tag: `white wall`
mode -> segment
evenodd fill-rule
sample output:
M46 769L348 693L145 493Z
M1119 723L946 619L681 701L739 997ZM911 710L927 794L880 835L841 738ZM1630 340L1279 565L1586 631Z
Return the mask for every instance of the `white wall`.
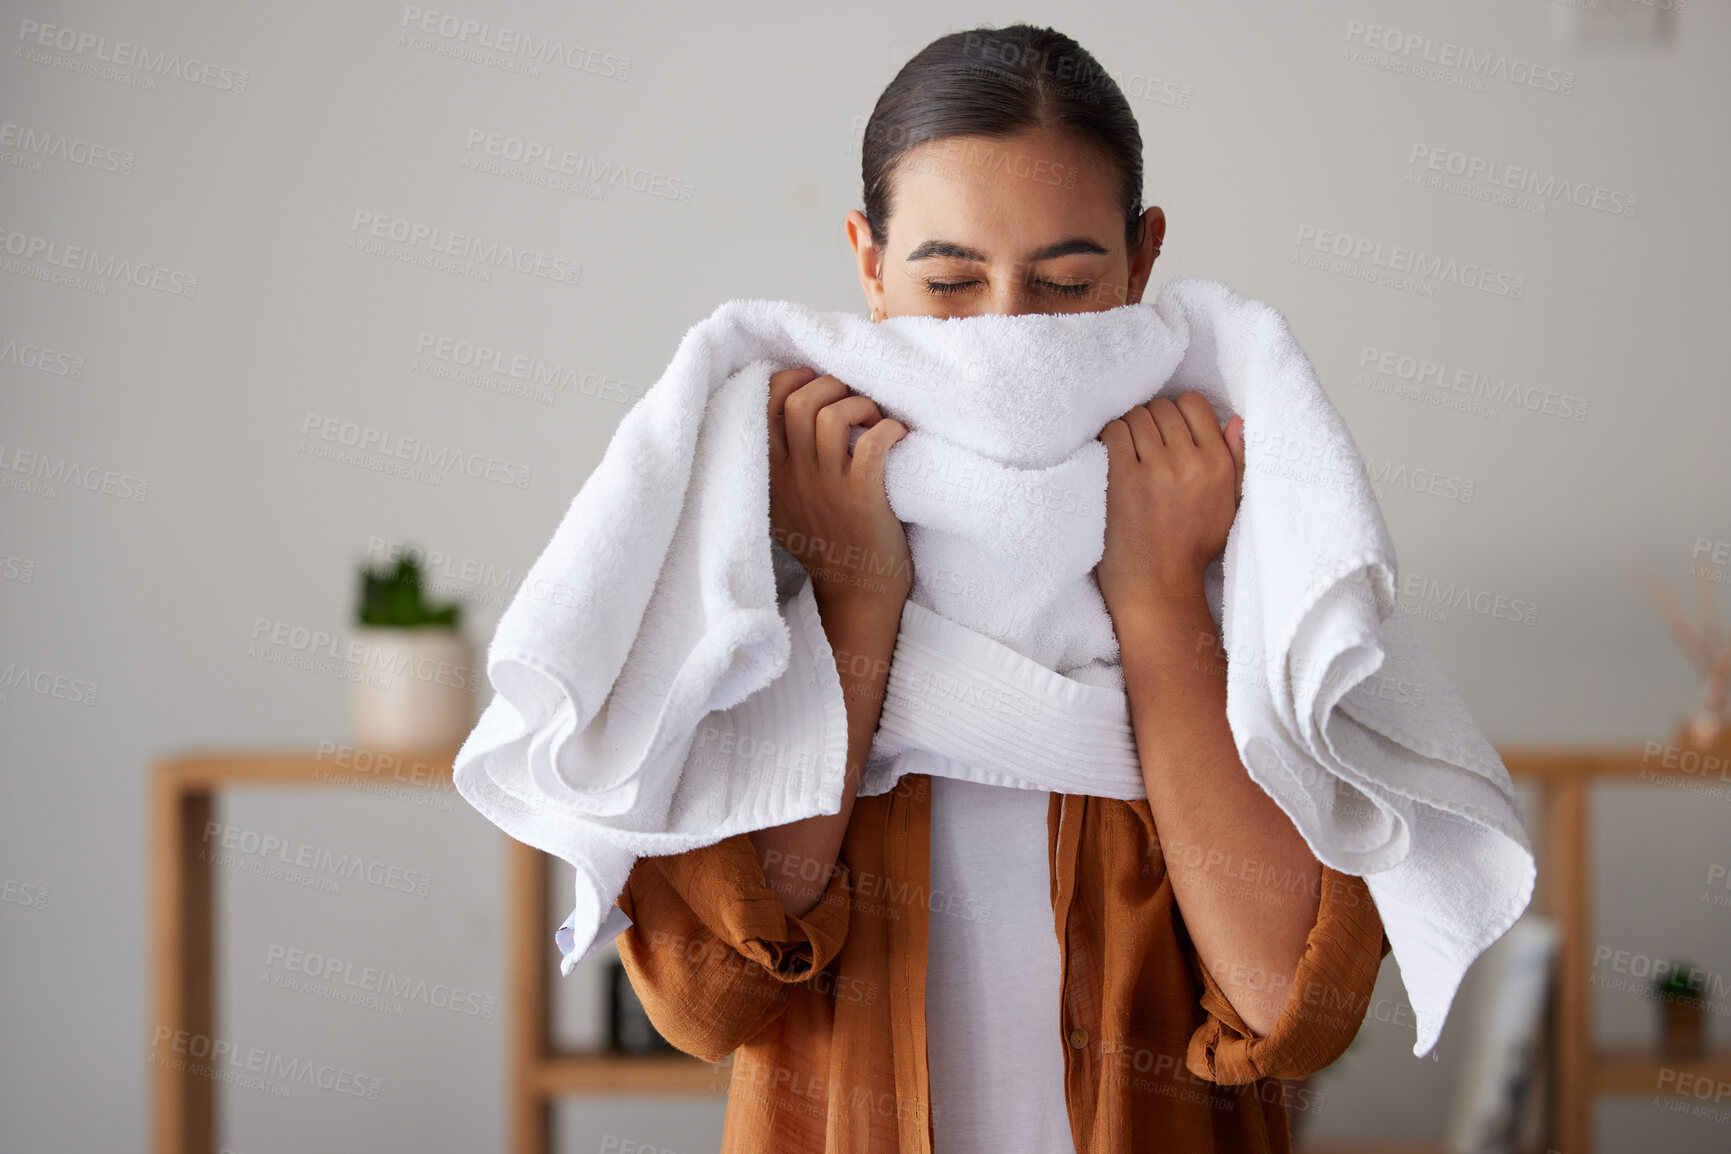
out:
M436 34L405 43L405 5L176 5L172 11L66 1L8 6L1 140L0 420L0 668L95 684L90 704L11 682L0 705L0 948L0 1146L114 1152L146 1147L150 1040L146 785L156 758L207 746L308 747L347 735L346 682L258 654L258 621L350 633L355 565L375 542L408 542L446 555L438 588L474 600L467 629L480 644L625 411L614 385L529 399L433 375L415 357L420 334L473 342L646 389L686 329L729 297L776 297L863 311L841 220L859 201L858 132L883 86L911 53L949 28L1055 18L1134 93L1148 156L1145 194L1171 221L1158 276L1210 275L1282 309L1372 463L1440 471L1470 502L1389 486L1383 501L1404 569L1538 605L1531 626L1457 609L1418 623L1495 743L1663 742L1694 698L1691 674L1630 576L1641 565L1683 590L1694 543L1731 541L1726 440L1731 404L1717 340L1726 308L1731 16L1720 3L1689 2L1662 44L1581 44L1578 21L1639 32L1658 10L1630 0L1403 2L1018 6L886 3L866 8L499 4L438 9L594 49L595 70L546 65L530 75ZM313 950L502 998L503 837L457 798L449 811L335 788L315 794L237 793L221 820L429 875L426 897L351 883L335 894L223 870L222 1027L234 1040L381 1079L377 1102L300 1087L289 1097L224 1088L225 1145L252 1154L323 1148L501 1149L504 1022L413 1003L399 1016L339 1005L272 984L272 948ZM1731 798L1652 789L1607 793L1595 806L1597 944L1731 969L1731 910L1708 900L1710 867L1731 862ZM1405 1021L1376 1021L1324 1081L1316 1137L1418 1138L1439 1132L1458 1067L1452 1026L1435 1061L1412 1059ZM1454 411L1359 384L1365 349L1391 350L1588 401L1582 421L1497 404L1494 417ZM531 470L524 488L449 473L437 485L306 456L308 418L354 422ZM596 199L466 168L470 132L522 137L691 184L689 204L610 186ZM1328 230L1504 272L1521 299L1428 280L1423 294L1296 264L1307 229ZM1415 145L1465 153L1582 182L1631 215L1552 201L1543 214L1407 182ZM477 277L357 250L357 212L403 219L581 266L575 285L499 266ZM559 1111L563 1149L594 1151L611 1135L689 1154L718 1144L721 1099L692 1102L575 1102ZM1361 62L1357 21L1568 74L1567 93L1491 79L1476 90ZM1601 1110L1601 1150L1723 1150L1731 1129L1633 1099ZM17 248L37 240L165 269L169 291L92 275L83 286L43 279L60 267ZM103 60L119 40L214 66L206 83ZM1607 1041L1644 1038L1652 1008L1628 992L1601 991L1598 1011ZM32 490L25 453L78 466L98 489ZM105 48L37 48L30 21L102 37ZM95 150L95 164L32 158L20 134ZM575 1038L597 1028L570 979L559 1022ZM51 370L26 367L37 347L66 354ZM1391 965L1378 996L1402 996Z

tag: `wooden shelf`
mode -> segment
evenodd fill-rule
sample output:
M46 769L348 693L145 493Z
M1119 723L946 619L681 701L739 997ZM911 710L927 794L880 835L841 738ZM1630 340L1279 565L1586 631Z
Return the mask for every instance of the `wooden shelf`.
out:
M312 751L206 750L166 757L155 763L149 785L149 819L151 827L152 1013L155 1028L151 1032L152 1148L162 1154L211 1154L217 1147L215 1080L173 1066L173 1053L156 1053L163 1031L183 1031L194 1037L219 1037L212 999L216 981L212 869L203 855L205 833L222 788L270 786L450 791L457 747L384 752L332 741Z
M547 1097L582 1094L725 1095L731 1070L728 1065L715 1065L684 1054L634 1056L566 1053L546 1057L534 1073L534 1090Z
M425 788L451 788L456 747L378 752L336 743L332 752L296 750L273 752L253 750L203 751L160 760L154 770L158 786L183 790L207 790L219 787L258 785L316 785L360 779Z
M216 794L224 787L281 786L451 790L455 747L375 754L335 742L316 751L200 751L161 759L151 781L153 835L154 1009L156 1025L209 1033L214 1028L211 994L215 981L210 870L197 854ZM1546 834L1540 876L1544 906L1560 925L1554 998L1553 1146L1573 1154L1591 1154L1591 1106L1597 1095L1654 1095L1662 1068L1717 1081L1731 1081L1731 1053L1690 1060L1649 1052L1591 1053L1590 933L1587 802L1591 784L1691 777L1691 771L1665 766L1650 746L1625 748L1507 749L1498 751L1513 778L1529 780L1541 793ZM554 1051L549 1029L555 954L548 923L548 868L554 858L509 838L510 862L506 908L508 1061L507 1094L511 1149L519 1154L540 1154L549 1148L551 1102L558 1097L589 1094L701 1095L726 1093L731 1069L681 1054L637 1057ZM154 1076L154 1148L164 1154L210 1154L215 1148L213 1083L157 1067ZM1382 1144L1309 1148L1306 1154L1440 1154L1439 1146ZM1731 760L1716 762L1710 776L1731 782ZM1731 748L1700 752L1731 759Z
M1674 1086L1659 1087L1659 1077L1663 1069L1670 1069L1694 1079L1705 1079L1715 1082L1731 1083L1731 1053L1714 1053L1699 1057L1668 1056L1657 1052L1633 1051L1609 1051L1594 1055L1590 1065L1593 1092L1600 1094L1641 1096L1667 1093L1684 1097Z
M1590 983L1592 857L1589 834L1589 792L1595 784L1625 785L1646 782L1657 788L1695 780L1731 783L1731 743L1705 749L1674 739L1637 746L1565 748L1498 748L1498 753L1514 780L1527 779L1540 792L1544 835L1539 871L1540 907L1557 922L1559 935L1552 988L1550 1146L1574 1154L1593 1154L1592 1110L1599 1096L1682 1095L1675 1086L1658 1086L1662 1068L1731 1082L1731 1054L1713 1054L1703 1058L1672 1058L1652 1050L1595 1052L1592 1040L1594 987Z

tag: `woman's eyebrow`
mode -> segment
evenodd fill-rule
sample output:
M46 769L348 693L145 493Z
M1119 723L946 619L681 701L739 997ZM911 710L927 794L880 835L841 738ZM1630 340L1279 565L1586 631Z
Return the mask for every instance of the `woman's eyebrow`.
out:
M927 240L910 252L906 259L910 262L936 257L945 257L981 263L987 260L985 255L964 246L940 240ZM1028 261L1034 262L1077 253L1109 255L1109 250L1092 239L1076 237L1049 245L1030 255Z

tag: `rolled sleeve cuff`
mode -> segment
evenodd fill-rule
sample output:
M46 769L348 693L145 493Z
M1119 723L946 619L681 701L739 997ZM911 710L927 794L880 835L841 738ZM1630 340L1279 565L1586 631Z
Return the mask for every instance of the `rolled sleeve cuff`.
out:
M845 943L850 918L851 886L847 863L838 859L818 903L802 915L788 914L779 895L769 887L755 848L747 834L735 834L700 853L661 859L670 882L716 937L781 980L791 982L802 981L829 964Z
M1390 947L1364 879L1325 867L1321 868L1319 909L1286 1003L1272 1032L1259 1038L1244 1023L1207 967L1197 963L1204 987L1200 1002L1208 1020L1192 1033L1186 1063L1192 1073L1220 1084L1241 1084L1261 1078L1305 1078L1335 1061L1356 1036L1371 997L1381 962Z

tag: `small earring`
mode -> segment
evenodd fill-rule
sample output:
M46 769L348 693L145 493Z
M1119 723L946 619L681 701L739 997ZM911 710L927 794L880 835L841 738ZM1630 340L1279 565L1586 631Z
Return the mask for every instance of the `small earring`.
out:
M874 307L871 316L872 323L880 323L884 318L880 310Z

